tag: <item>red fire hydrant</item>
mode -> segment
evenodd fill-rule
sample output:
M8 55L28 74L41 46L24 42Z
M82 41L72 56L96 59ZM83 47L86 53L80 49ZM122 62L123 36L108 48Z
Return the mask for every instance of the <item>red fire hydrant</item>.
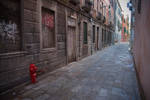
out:
M36 83L36 79L37 73L36 75L37 67L36 68L35 64L30 64L30 69L29 67L30 72L30 76L31 80L32 83Z

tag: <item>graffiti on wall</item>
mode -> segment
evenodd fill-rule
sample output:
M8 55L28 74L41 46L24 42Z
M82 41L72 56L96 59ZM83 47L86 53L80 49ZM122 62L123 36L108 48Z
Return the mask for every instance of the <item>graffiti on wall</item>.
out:
M42 23L42 36L43 34L42 38L43 36L42 42L43 40L43 48L51 48L55 46L55 12L52 11L46 8L42 8L42 21L41 19Z
M20 11L20 0L0 0L0 13L1 11L0 16L0 54L2 53L6 53L20 51L22 46L21 43L22 43L20 29L21 25L20 21L21 16Z
M42 24L47 26L48 27L52 29L53 27L54 29L54 16L47 13L45 13L44 15L43 13L42 20Z
M18 37L19 31L17 27L17 24L16 23L11 21L11 20L7 22L3 20L3 21L0 22L0 37L3 39L12 40L14 44L17 37L18 39L19 35Z

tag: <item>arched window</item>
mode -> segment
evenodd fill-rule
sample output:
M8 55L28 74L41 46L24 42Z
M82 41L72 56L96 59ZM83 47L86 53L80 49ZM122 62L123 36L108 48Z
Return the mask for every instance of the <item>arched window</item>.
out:
M141 0L138 0L138 9L137 7L138 10L139 15L141 12Z

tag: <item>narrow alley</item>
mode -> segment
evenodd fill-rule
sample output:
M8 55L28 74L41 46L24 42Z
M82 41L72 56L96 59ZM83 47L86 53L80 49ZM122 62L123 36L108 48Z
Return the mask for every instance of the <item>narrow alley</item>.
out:
M150 27L150 0L0 0L0 100L150 100L150 45Z
M74 62L68 65L45 75L39 79L38 83L31 85L29 85L25 87L20 91L19 92L14 100L140 100L137 83L135 70L134 69L132 58L128 50L128 44L126 43L121 43L116 45L108 47L96 53L92 56L90 56L80 61L76 62Z

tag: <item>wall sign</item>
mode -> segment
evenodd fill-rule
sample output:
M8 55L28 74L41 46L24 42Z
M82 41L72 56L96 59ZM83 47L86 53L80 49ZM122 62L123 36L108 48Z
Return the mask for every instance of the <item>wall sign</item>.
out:
M76 20L72 18L68 17L68 21L66 22L68 22L68 26L76 27Z

